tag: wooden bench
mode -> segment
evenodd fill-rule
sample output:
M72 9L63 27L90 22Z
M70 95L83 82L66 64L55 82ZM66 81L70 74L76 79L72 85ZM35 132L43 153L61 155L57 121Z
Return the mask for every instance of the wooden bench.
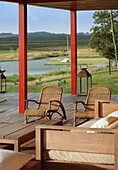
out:
M53 120L45 119L42 119L38 120L32 123L27 124L21 123L0 123L0 144L12 144L14 146L14 150L16 151L20 151L21 147L21 144L23 144L28 141L33 139L34 137L35 139L35 126L38 125L44 124L47 125L62 125L62 121L60 120Z
M118 141L118 133L117 129L110 129L80 128L75 127L57 126L47 126L43 125L45 126L37 126L36 129L36 160L40 160L40 170L54 170L52 169L61 170L73 170L71 169L78 170L82 169L87 170L118 170L118 149L117 145ZM114 155L114 164L96 163L89 162L89 163L71 161L69 160L65 160L49 159L49 156L46 160L44 157L44 152L48 151L50 150L55 151L55 150L59 151L74 152L79 152L93 154L103 154Z

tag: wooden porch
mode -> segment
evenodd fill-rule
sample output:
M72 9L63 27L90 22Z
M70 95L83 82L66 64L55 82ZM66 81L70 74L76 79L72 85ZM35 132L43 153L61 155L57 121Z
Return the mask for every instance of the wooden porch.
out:
M24 116L23 114L19 114L18 103L18 93L5 93L0 95L0 125L4 123L17 123L19 124L24 122ZM74 102L78 100L80 100L85 101L86 97L87 96L78 96L76 95L74 96L70 94L63 94L62 98L62 102L65 108L67 117L67 120L64 120L64 126L73 126L73 120L74 106ZM30 154L35 154L35 143L34 139L28 142L27 142L22 146L21 151L26 152ZM37 99L37 101L39 97L39 93L29 93L28 99ZM118 100L118 95L112 95L111 98L113 100ZM59 119L58 115L57 114L52 118L56 119ZM3 130L4 132L4 127Z

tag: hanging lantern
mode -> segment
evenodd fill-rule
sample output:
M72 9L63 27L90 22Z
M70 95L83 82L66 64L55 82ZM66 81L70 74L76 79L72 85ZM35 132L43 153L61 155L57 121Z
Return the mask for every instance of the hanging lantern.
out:
M6 91L6 78L4 74L3 73L7 70L1 70L0 68L0 93L5 93Z
M81 68L81 71L78 73L77 78L77 94L80 95L87 95L88 91L92 86L92 78L91 74L87 71L87 68Z

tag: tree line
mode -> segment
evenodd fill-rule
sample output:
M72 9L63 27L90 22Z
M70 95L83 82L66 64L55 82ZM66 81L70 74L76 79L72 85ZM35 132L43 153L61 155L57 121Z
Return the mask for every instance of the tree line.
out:
M70 34L66 34L62 33L59 34L46 32L34 32L32 33L28 33L28 48L31 49L38 49L43 47L58 46L67 46L67 40L69 45L70 43ZM0 49L14 49L14 50L18 48L18 34L6 33L1 33L0 36ZM84 33L82 32L77 34L77 38L78 44L84 44L84 45L88 44L91 36L92 35L88 33Z

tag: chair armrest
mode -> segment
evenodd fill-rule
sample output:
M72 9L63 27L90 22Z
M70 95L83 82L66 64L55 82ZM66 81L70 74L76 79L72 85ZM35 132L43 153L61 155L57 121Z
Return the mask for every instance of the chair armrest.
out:
M84 105L86 105L85 102L81 101L76 101L75 104L78 105L76 104L80 103Z
M39 104L41 103L35 100L29 99L31 100L25 100L26 104L26 109L28 109L29 102L33 102L37 104Z
M78 104L82 104L84 106L84 110L86 105L85 102L81 101L76 101L74 104L74 110L77 112L78 111L77 106L78 108Z
M52 105L55 105L52 103L57 103L58 105L58 107L63 107L63 105L60 101L56 100L52 100L50 101L49 102L49 110L53 110L51 108ZM57 105L56 104L56 106L57 106Z
M49 101L49 103L50 107L53 102L55 103L56 101L59 105L63 104L59 101L57 100L53 100Z

